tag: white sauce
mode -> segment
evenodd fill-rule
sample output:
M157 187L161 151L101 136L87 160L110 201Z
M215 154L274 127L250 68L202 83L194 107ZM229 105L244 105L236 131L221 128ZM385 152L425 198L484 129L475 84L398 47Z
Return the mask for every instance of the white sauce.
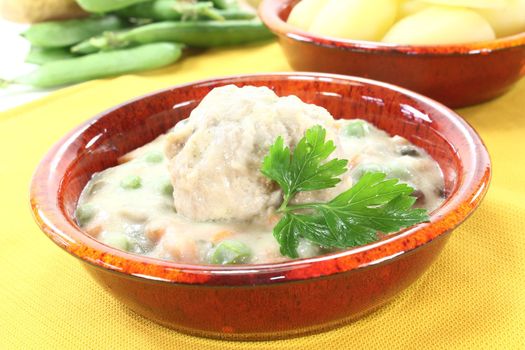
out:
M366 170L381 171L410 185L417 190L418 206L434 211L443 201L443 176L437 164L426 152L399 136L392 137L364 121L336 120L323 108L306 104L294 96L279 98L271 90L264 88L226 86L212 91L191 114L190 118L177 124L169 133L122 157L122 164L95 174L82 193L78 204L77 221L86 232L109 245L135 253L179 262L209 264L216 246L226 239L244 243L250 253L241 263L268 263L289 260L280 254L278 244L271 232L279 217L274 212L281 199L279 190L260 174L260 165L270 146L281 135L292 149L308 128L318 124L327 129L327 138L335 142L337 149L333 156L349 160L349 170L337 188L303 194L297 201L327 200L350 187ZM300 258L323 254L325 250L303 240L299 247Z

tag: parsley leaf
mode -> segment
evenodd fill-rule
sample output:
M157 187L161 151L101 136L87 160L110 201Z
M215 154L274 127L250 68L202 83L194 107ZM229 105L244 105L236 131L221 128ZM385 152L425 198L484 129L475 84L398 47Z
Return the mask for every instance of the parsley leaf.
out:
M291 257L292 258L298 258L297 248L299 244L299 238L302 234L299 231L300 226L297 225L295 216L290 214L284 214L284 215L275 227L274 226L273 233L274 237L276 238L280 245L280 251L282 255Z
M278 137L276 141L270 148L269 154L264 158L261 170L264 175L279 184L283 191L283 206L286 206L293 196L298 192L318 190L334 187L341 181L338 176L347 171L347 160L333 159L323 163L333 152L336 148L333 141L325 141L326 133L325 129L318 125L307 130L304 136L295 147L292 157L289 147L284 146L284 141L282 137Z
M387 179L384 173L367 173L351 188L325 203L309 203L290 205L290 201L297 192L325 189L333 187L340 182L339 176L346 171L347 161L336 159L325 161L335 149L333 141L325 141L326 132L320 125L307 130L291 156L289 147L284 146L283 137L278 138L263 161L262 173L279 184L283 191L283 203L278 210L283 216L272 232L280 245L281 254L294 258L298 257L297 248L302 237L320 246L331 248L345 248L367 244L377 240L377 232L390 233L421 222L428 221L429 217L427 210L411 208L417 199L411 196L413 190L410 186L401 183L396 179Z

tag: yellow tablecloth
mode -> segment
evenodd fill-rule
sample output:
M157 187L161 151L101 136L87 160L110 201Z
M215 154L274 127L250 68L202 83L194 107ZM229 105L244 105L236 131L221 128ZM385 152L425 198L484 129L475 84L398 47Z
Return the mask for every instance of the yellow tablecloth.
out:
M43 235L33 222L28 205L28 186L33 172L38 162L53 143L74 126L103 110L133 97L172 85L209 77L256 72L290 70L277 44L268 44L244 49L213 51L188 59L167 69L139 75L92 82L61 90L42 100L0 114L0 284L0 349L126 349L376 349L477 349L482 348L525 349L525 79L501 99L459 111L478 131L486 143L493 159L494 175L491 188L483 204L472 218L454 233L442 255L421 279L386 307L363 319L338 329L317 335L282 341L242 343L209 340L183 335L150 322L127 310L94 282L75 259L62 251Z

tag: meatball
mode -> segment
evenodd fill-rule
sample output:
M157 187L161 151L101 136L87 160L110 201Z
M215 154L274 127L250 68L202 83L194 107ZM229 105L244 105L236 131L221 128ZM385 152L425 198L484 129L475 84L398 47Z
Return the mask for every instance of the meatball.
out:
M271 90L265 87L239 87L229 85L212 90L193 111L188 119L177 124L166 137L165 151L169 161L169 170L174 190L174 204L178 213L196 221L229 220L252 220L256 217L266 217L280 204L282 195L278 187L262 175L260 171L262 160L278 136L282 136L292 150L307 129L315 125L322 125L327 131L327 138L338 144L337 124L326 109L303 102L295 96L279 97ZM337 188L303 194L297 200L308 201L330 198L342 191ZM331 156L342 158L337 150Z

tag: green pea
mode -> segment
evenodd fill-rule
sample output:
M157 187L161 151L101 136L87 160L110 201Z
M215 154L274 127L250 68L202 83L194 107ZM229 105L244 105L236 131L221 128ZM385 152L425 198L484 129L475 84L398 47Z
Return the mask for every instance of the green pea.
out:
M231 21L208 21L180 22L170 21L154 23L142 26L125 31L119 32L108 32L103 36L93 38L77 45L72 48L72 52L83 54L135 45L139 45L156 42L175 42L197 47L216 47L245 44L251 42L269 39L275 37L264 25L260 20L233 20Z
M211 263L216 264L242 264L247 262L251 256L251 251L249 247L245 244L239 241L235 240L225 240L220 243L217 246L214 250L211 256Z
M142 185L142 181L141 177L134 175L130 175L122 180L120 184L122 188L129 190L132 189L137 189L141 187Z
M374 163L363 163L365 164L361 164L355 168L352 172L352 176L355 180L359 180L361 177L367 173L375 173L379 172L386 173L386 172L384 167L378 164Z
M305 239L300 239L298 244L297 251L299 255L299 257L311 257L319 255L320 249L318 245L311 242Z
M161 193L167 196L172 196L173 194L174 189L172 184L170 180L168 179L164 179L160 181L160 183L159 188Z
M411 175L410 171L404 166L398 163L392 163L387 166L386 172L390 178L406 179L409 178Z
M14 80L14 83L29 85L40 88L48 88L68 84L77 83L90 80L123 74L160 68L171 64L175 62L181 57L183 45L172 43L154 43L156 44L145 45L134 48L109 52L104 52L71 59L52 62L43 65L33 72Z
M139 3L143 2L152 1L150 0L76 0L77 3L86 11L94 13L104 13L120 9Z
M122 250L127 251L130 249L130 242L127 236L123 234L119 233L104 233L102 236L101 240L103 243L115 248Z
M352 120L345 129L346 136L361 138L366 136L370 133L370 129L368 124L364 121L360 120Z
M75 212L75 217L78 224L81 227L85 226L95 215L96 214L96 210L94 206L90 204L84 204L78 206Z
M156 163L160 163L163 161L164 157L164 156L161 152L155 151L147 154L145 158L146 162L154 164Z
M66 48L49 48L31 47L31 48L25 60L28 63L36 64L40 65L54 61L68 59L76 57Z
M32 45L46 48L67 47L73 45L89 38L107 31L122 29L125 25L124 21L115 16L108 16L106 17L97 17L82 19L77 19L61 21L53 21L34 24L26 31L22 34Z

